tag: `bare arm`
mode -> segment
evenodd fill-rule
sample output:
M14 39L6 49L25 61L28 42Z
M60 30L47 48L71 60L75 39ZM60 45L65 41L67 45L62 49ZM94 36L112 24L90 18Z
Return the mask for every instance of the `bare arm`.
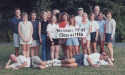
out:
M38 31L39 35L40 43L42 43L41 34L41 23L39 21Z
M22 65L17 68L19 69L27 65L27 61L25 61Z
M93 66L94 66L94 65L91 60L89 56L86 58L90 65Z
M87 38L91 31L92 27L93 26L89 26L89 31L85 37L86 38L82 38L85 40Z
M5 67L3 68L8 69L12 68L8 65L11 63L11 59L9 59Z
M98 29L96 29L96 34L95 41L97 41L98 35Z
M30 34L30 38L29 36L28 41L30 40L33 34L33 28L32 23L30 23L31 33Z
M108 60L109 66L113 66L113 63L110 59L109 57Z
M52 45L54 45L54 42L52 42L53 40L49 31L47 31L47 33Z

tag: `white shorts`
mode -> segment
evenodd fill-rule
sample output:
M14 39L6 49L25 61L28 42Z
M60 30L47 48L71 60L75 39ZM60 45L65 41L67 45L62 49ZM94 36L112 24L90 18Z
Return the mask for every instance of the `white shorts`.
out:
M19 47L20 45L20 38L19 34L14 33L13 35L14 47Z
M33 40L33 41L30 46L30 47L34 47L40 45L40 41L38 40Z
M20 44L31 44L32 42L32 37L28 42L24 42L22 38L20 36Z

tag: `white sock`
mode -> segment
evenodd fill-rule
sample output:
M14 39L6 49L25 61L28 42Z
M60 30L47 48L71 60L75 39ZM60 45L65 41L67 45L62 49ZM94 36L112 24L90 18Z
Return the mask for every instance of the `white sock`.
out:
M46 67L49 67L47 64Z
M53 60L49 60L48 62L47 60L47 64L51 64L55 62Z
M53 62L60 64L61 64L61 60L56 60Z
M59 67L63 64L60 64L54 63L53 66L59 66Z

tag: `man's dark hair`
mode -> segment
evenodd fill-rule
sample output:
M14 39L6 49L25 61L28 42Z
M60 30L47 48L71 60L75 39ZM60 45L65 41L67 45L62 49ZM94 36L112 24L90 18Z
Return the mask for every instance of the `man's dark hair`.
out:
M14 8L14 11L19 10L21 11L20 8Z

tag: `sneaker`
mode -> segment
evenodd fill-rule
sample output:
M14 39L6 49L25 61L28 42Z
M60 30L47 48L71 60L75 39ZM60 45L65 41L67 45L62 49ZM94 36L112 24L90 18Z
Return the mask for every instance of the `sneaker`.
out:
M61 66L61 64L54 63L53 66Z
M53 64L55 62L52 60L48 60L50 61L47 61L48 66L49 64Z
M55 62L59 59L53 59L54 63L57 63Z

